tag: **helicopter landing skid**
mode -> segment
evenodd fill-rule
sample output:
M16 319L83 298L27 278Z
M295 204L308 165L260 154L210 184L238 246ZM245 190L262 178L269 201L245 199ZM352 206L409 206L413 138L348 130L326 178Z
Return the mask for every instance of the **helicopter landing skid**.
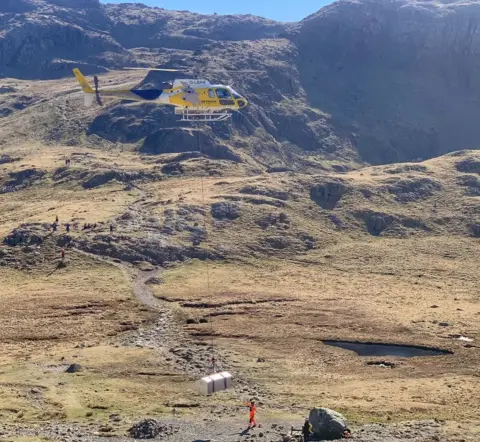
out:
M190 109L186 108L178 109L178 108L174 110L176 115L182 115L180 121L197 122L216 122L225 121L231 118L231 113L223 111L213 111L197 109Z

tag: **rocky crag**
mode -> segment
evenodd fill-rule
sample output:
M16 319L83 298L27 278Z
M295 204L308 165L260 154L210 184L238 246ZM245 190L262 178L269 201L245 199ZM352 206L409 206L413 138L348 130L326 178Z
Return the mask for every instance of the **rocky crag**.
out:
M103 5L97 0L21 0L3 2L0 6L0 72L3 76L33 80L69 77L75 65L89 75L127 66L167 65L172 67L203 66L206 70L215 68L260 69L263 75L213 74L208 78L233 84L251 101L248 110L235 116L232 125L214 125L212 143L245 152L264 167L288 167L304 170L328 170L339 163L348 169L366 163L380 164L431 158L454 150L476 148L479 135L477 121L480 114L476 100L480 86L477 80L480 12L477 2L392 0L338 1L297 23L284 24L248 15L240 16L201 15L184 11L168 11L136 4ZM147 105L112 104L95 115L75 117L84 121L87 133L109 141L131 144L143 143L146 136L178 125L170 111ZM3 90L2 115L8 116L34 104L28 96L20 96L7 88ZM171 77L151 72L142 85L156 85ZM176 144L190 148L186 132L179 132L172 137ZM66 140L71 133L57 128L57 140Z

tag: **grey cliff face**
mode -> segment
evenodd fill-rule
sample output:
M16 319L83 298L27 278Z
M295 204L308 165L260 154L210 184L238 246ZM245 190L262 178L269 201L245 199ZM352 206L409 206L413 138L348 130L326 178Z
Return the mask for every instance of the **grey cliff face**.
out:
M4 0L0 6L0 75L28 79L58 78L71 75L71 68L78 66L87 75L146 61L139 54L149 53L152 60L178 67L197 63L215 68L262 69L265 75L252 75L233 78L237 87L248 95L250 107L234 118L231 130L220 126L213 132L216 140L235 139L236 135L252 138L253 154L262 157L266 151L275 153L281 162L273 166L285 167L292 157L301 152L301 167L307 167L311 155L331 156L349 161L383 163L425 159L454 150L476 148L480 135L480 112L476 97L480 96L480 60L476 55L480 50L480 4L474 1L344 0L336 2L295 24L285 24L249 15L235 16L206 15L148 7L140 4L103 5L97 0ZM120 106L109 109L92 124L91 132L103 137L97 126L100 120L113 129L107 139L138 141L143 134L126 133L128 125L113 124L132 110ZM155 131L174 126L170 118L152 118L160 112L148 106L137 112L148 119L150 129ZM151 73L143 84L156 86L169 79ZM219 75L213 80L231 82L232 78Z
M475 97L480 90L478 52L480 48L480 36L478 29L480 18L480 5L476 2L440 2L399 0L383 1L377 0L351 1L345 0L333 4L300 22L291 34L291 38L299 48L299 64L303 84L310 102L335 116L337 124L356 134L356 145L362 157L372 162L402 161L406 159L425 158L449 151L454 146L475 146L479 136L475 121L479 117Z

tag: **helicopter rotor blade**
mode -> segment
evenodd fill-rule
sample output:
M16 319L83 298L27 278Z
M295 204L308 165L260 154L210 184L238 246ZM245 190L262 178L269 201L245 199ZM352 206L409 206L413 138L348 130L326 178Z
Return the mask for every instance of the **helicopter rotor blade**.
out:
M150 71L173 72L179 72L197 74L201 72L209 73L207 72L230 73L262 73L266 72L262 70L246 69L216 69L204 68L197 66L192 67L187 67L182 69L164 68L135 67L124 67L123 70L129 70Z
M135 70L150 71L154 71L173 72L182 72L182 70L178 69L151 68L145 67L146 68L140 67L126 67L122 69L125 70Z
M228 73L263 73L266 71L258 70L239 70L221 69L210 69L206 70L209 72Z

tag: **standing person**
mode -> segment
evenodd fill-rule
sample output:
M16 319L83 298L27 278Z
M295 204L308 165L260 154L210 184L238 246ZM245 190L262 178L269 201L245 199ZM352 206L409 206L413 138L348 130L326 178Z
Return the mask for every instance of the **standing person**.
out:
M114 229L114 228L113 224L110 224L110 233L113 233Z
M309 442L310 440L310 436L312 433L313 428L307 417L305 420L305 422L302 428L303 440L303 442Z
M52 228L55 233L57 230L57 222L55 222L52 224Z
M61 251L62 261L65 259L65 250L63 247Z
M55 222L58 224L59 222L59 218L57 214Z
M255 415L257 410L256 404L255 406L255 401L252 400L251 402L247 402L245 405L249 408L249 422L248 429L250 429L256 427L257 423L256 425Z
M66 226L66 230L68 234L70 231L70 223L67 223Z

